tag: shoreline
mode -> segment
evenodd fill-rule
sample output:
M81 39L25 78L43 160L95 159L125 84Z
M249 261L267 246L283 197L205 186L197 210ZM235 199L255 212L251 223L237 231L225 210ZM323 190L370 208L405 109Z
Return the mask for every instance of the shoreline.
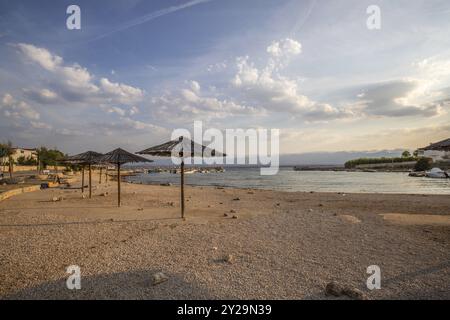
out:
M331 191L303 191L291 190L293 191L286 190L265 188L249 187L239 187L231 186L223 184L219 185L192 184L185 183L185 188L193 187L194 188L199 187L219 189L233 189L245 191L251 190L254 191L268 191L284 193L301 193L334 194L352 194L356 195L360 194L369 195L399 195L410 196L408 195L417 196L446 196L450 195L450 189L448 194L442 193L413 193L391 192L377 192L369 191L353 192ZM149 183L126 181L122 182L133 185L151 186L174 187L178 187L181 185L178 183L170 183L170 185L165 184L160 182Z

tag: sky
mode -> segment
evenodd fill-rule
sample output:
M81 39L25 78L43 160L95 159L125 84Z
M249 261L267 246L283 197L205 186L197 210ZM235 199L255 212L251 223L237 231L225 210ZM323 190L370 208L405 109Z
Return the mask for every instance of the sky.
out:
M280 130L280 153L291 153L414 149L450 137L450 1L400 1L354 0L338 1L314 0L180 0L146 1L142 0L110 1L12 1L0 0L0 141L11 140L16 146L33 147L44 145L72 153L93 150L105 153L119 146L134 152L169 140L174 128L192 128L195 120L203 121L203 128L234 129L263 128ZM68 5L77 4L81 10L81 30L69 30L66 25ZM380 9L380 29L369 29L367 7L377 5Z

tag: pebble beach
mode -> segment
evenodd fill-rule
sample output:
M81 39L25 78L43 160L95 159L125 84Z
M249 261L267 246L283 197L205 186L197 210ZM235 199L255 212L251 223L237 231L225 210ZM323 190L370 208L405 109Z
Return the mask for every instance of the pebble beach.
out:
M297 192L186 186L186 219L180 219L178 186L122 184L122 207L118 209L116 183L110 182L94 186L92 199L82 195L80 190L54 188L22 194L0 201L0 299L348 299L352 297L328 295L325 289L331 281L356 289L366 299L450 299L450 197L441 195L368 194ZM69 290L66 285L67 266L78 265L81 271L81 290ZM381 289L367 290L367 269L372 264L381 268ZM155 274L162 275L162 281L155 282Z

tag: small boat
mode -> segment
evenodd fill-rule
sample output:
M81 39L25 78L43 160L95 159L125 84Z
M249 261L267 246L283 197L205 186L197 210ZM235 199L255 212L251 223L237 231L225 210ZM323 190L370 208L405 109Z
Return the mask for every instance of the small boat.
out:
M409 175L411 177L426 177L426 173L424 172L410 172Z
M426 171L426 177L433 178L449 178L449 174L439 168L433 168L429 171Z

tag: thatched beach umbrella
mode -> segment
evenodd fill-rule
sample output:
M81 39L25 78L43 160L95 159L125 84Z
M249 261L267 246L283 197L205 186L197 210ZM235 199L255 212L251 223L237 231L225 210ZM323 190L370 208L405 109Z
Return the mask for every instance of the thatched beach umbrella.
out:
M137 154L144 154L156 156L168 157L175 155L181 158L181 164L180 168L181 178L180 184L181 192L181 217L184 218L185 205L184 192L184 157L222 157L226 155L215 150L199 144L187 138L183 137L179 137L178 139L169 141L165 143L137 152Z
M426 150L445 151L450 151L450 138L445 140L444 140L434 143L433 143L428 146L421 149L422 150Z
M92 151L88 151L83 153L67 157L62 161L76 164L80 164L82 167L82 193L84 193L84 169L85 165L88 165L89 173L89 198L93 197L92 196L92 178L91 165L98 163L103 154L96 152Z
M120 176L120 168L122 164L132 162L152 162L154 161L136 155L126 151L120 148L119 148L105 154L100 160L101 162L115 164L117 165L117 169L118 191L118 208L121 204L121 199Z

